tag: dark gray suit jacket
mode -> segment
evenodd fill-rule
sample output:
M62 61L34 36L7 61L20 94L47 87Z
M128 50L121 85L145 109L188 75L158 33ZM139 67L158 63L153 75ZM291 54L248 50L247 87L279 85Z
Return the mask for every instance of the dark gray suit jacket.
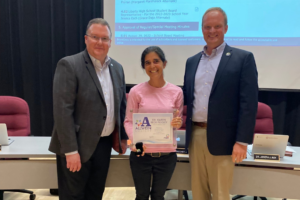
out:
M63 58L58 62L54 78L53 91L54 126L49 151L62 155L69 152L78 151L81 157L83 163L89 160L95 150L98 143L101 138L101 134L106 120L107 112L102 89L94 67L86 49L85 51ZM115 133L119 134L119 139L128 139L127 135L123 126L123 122L125 118L126 102L126 88L124 74L122 66L112 58L109 67L111 77L113 85L114 95L114 107L116 123L116 129Z

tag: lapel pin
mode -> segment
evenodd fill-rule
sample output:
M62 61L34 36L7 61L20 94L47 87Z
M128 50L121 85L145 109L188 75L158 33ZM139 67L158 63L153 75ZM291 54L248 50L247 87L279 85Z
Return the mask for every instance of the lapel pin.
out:
M232 53L228 52L227 51L226 56L230 56L231 54Z
M109 64L112 66L113 66L113 64Z

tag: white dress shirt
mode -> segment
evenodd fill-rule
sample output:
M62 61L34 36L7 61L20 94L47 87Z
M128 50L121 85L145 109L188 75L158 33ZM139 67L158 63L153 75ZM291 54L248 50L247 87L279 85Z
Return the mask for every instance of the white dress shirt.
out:
M98 78L100 82L104 97L107 109L107 114L105 124L102 132L101 137L108 136L112 133L115 127L114 105L114 93L113 86L109 69L109 66L111 59L107 56L103 65L103 67L101 63L101 62L90 55L92 61L96 71Z

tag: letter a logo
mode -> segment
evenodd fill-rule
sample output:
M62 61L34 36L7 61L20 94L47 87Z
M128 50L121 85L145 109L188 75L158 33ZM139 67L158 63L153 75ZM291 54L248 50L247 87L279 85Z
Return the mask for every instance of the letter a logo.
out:
M151 126L147 117L144 117L142 124L142 126Z

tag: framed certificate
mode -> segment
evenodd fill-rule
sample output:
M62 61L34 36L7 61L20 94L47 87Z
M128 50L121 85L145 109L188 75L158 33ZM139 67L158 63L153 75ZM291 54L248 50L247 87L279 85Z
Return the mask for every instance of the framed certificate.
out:
M142 142L145 144L173 144L173 129L171 125L171 121L173 117L173 113L133 113L133 144L136 144L138 142Z

